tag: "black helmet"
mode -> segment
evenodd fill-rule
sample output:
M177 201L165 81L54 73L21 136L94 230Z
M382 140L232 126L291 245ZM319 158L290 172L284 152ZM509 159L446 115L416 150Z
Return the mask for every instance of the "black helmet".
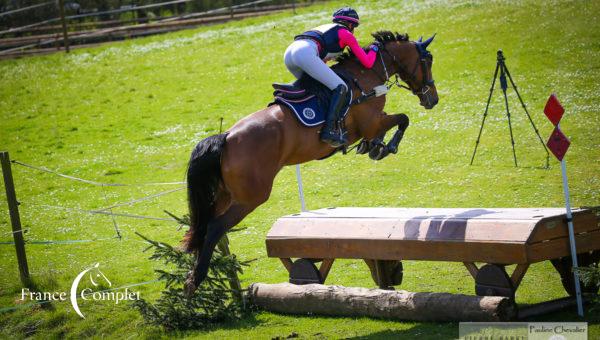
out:
M333 22L344 24L351 23L355 25L353 26L359 26L359 17L357 13L353 8L349 7L344 7L339 9L333 13Z

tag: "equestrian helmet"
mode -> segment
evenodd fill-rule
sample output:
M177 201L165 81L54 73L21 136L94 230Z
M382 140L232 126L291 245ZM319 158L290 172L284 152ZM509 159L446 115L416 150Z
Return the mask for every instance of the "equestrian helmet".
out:
M333 22L345 25L349 23L353 24L355 27L359 26L359 17L357 13L353 8L349 7L344 7L339 9L333 13Z

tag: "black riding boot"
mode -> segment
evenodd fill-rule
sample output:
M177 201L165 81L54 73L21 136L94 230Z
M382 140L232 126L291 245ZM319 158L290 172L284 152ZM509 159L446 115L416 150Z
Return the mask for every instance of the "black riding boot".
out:
M325 124L322 129L320 135L320 139L334 147L338 147L347 144L346 132L341 127L335 128L343 111L346 107L348 99L348 91L344 85L339 85L333 92L330 103L329 110L326 117Z

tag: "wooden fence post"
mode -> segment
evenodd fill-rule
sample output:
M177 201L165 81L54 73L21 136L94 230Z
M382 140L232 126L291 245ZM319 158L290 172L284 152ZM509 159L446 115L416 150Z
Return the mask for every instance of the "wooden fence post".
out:
M64 0L58 0L59 12L61 20L62 26L64 44L66 53L70 52L68 36L66 18L65 20Z
M9 154L6 150L0 153L0 160L2 165L2 169L6 193L10 216L17 257L19 268L21 282L27 287L30 285L30 280L25 248L22 228L19 213L18 206L12 174Z

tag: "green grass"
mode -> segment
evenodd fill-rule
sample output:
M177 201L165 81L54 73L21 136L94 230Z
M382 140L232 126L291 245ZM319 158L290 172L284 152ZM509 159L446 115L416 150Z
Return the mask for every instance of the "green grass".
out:
M555 91L567 110L561 126L572 142L567 158L573 206L600 205L600 2L585 1L461 2L429 1L354 1L363 21L356 34L364 45L371 41L368 33L385 28L409 33L413 39L438 32L430 49L434 55L434 74L441 101L434 110L425 111L408 91L395 90L388 95L387 113L406 112L412 121L398 154L376 163L363 156L341 155L302 166L308 207L313 209L330 206L477 207L563 206L560 165L552 158L550 169L544 169L545 155L513 91L509 93L519 167L514 168L501 92L495 92L474 167L468 165L483 113L499 48L504 50L511 73L544 140L553 129L541 111L549 94ZM271 99L270 82L292 80L282 62L282 53L295 34L325 21L342 2L328 2L286 13L118 43L61 54L0 62L0 149L9 150L12 158L75 176L103 182L132 183L182 181L190 151L200 139L219 131L219 118L223 116L225 128L254 111L262 109ZM145 325L139 314L127 305L81 303L86 319L78 318L67 301L47 307L26 308L0 314L0 337L146 337L269 338L297 333L301 338L387 338L391 337L450 338L458 336L458 324L396 322L368 319L283 316L262 312L236 323L220 325L206 331L171 333ZM111 218L49 208L43 205L93 209L127 201L174 187L95 187L14 165L13 170L27 240L71 240L112 238L115 234ZM116 218L124 239L65 245L27 245L30 271L37 285L46 290L67 291L77 273L97 261L115 286L154 279L155 263L148 261L134 229L156 240L177 244L183 232L170 222ZM279 260L267 258L263 239L277 217L299 211L294 169L289 166L278 175L270 200L240 223L246 230L231 235L231 249L244 259L257 259L241 278L243 284L286 281L287 275ZM455 263L405 261L404 290L473 293L473 281L463 266ZM516 295L520 303L533 303L564 296L559 277L548 262L531 267ZM21 288L13 245L0 245L0 308L17 305ZM180 215L187 211L183 190L163 197L119 208L115 212L164 217L163 208ZM354 286L375 287L363 262L336 261L327 282ZM600 337L599 313L590 313L583 319L591 324L590 338ZM11 241L8 212L0 215L1 241ZM154 284L137 287L144 298L155 298L162 287ZM538 320L580 320L572 310Z

